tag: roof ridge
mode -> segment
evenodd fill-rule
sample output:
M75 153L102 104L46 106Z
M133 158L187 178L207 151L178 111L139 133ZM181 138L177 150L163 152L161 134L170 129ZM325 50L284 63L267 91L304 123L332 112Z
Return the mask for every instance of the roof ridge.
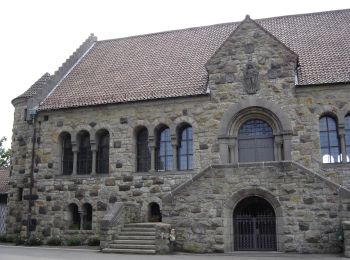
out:
M184 28L171 30L161 31L157 32L140 34L127 36L118 38L107 39L103 40L98 40L97 43L105 42L116 41L134 38L145 37L159 35L177 32L208 28L208 27L212 27L239 24L246 18L243 19L239 21L230 22L218 23L208 25L198 26L192 26ZM326 11L315 12L298 14L285 15L272 17L268 17L255 19L256 18L249 18L255 21L262 21L274 19L278 19L290 17L308 16L313 15L320 15L328 13L333 13L346 11L350 11L350 8L346 9L341 9Z

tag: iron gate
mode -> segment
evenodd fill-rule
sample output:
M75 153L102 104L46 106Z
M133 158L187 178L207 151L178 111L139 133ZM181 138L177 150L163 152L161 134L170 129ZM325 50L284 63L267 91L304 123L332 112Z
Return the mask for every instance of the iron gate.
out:
M7 205L4 203L0 203L0 235L3 234L5 234L6 230L6 221L7 209Z
M234 246L235 250L242 251L264 251L262 250L271 251L276 250L276 221L274 211L271 205L264 199L257 197L249 197L240 202L237 206L234 213L234 242L235 240Z

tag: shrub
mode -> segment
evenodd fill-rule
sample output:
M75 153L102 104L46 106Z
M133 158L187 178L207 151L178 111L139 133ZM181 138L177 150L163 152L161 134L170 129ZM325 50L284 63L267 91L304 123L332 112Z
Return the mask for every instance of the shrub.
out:
M62 245L62 241L61 238L57 237L52 237L48 239L47 244L48 245L53 246L57 246Z
M70 238L66 241L66 244L69 246L78 246L82 244L82 240L78 237L72 237Z
M5 243L7 242L7 236L5 235L0 235L0 242Z
M100 239L97 237L92 237L90 238L89 238L87 243L89 247L90 246L99 246L100 244Z
M38 246L43 244L42 240L39 238L35 236L31 236L28 240L25 241L25 245L30 246Z
M20 236L16 236L13 240L13 242L17 245L24 245L26 241L24 240L26 239Z
M18 236L19 235L6 235L6 241L3 242L11 243L15 243L15 241Z

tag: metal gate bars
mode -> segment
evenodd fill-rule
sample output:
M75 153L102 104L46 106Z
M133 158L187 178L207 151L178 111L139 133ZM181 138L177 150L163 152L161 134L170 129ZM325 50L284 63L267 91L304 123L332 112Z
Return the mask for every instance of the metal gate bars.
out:
M276 220L274 211L271 205L265 200L254 195L253 197L249 197L241 201L237 206L234 212L233 220L234 234L234 249L238 251L271 251L276 250Z

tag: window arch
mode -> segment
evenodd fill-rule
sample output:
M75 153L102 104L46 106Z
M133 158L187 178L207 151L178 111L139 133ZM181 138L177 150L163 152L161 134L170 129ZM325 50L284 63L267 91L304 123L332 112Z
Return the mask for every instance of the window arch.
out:
M243 124L240 128L238 134L238 148L239 162L245 162L268 161L274 161L274 140L273 131L270 125L266 121L259 119L250 119Z
M85 203L82 207L82 226L84 230L91 230L92 228L92 207L89 203Z
M97 133L96 138L97 136L97 143L96 164L96 173L108 173L109 171L109 142L110 138L109 133L107 130L102 130Z
M165 171L172 170L173 166L173 153L171 141L171 132L169 127L165 126L161 127L163 128L160 128L157 134L156 153L156 166L158 171Z
M78 166L77 170L77 174L90 174L92 169L92 154L90 142L90 136L88 132L87 131L83 131L78 134L79 149L78 154L77 166Z
M322 162L325 163L336 163L341 162L340 149L338 132L337 123L335 119L329 116L324 116L319 119L320 128L320 142Z
M61 171L63 175L71 175L73 171L73 154L72 147L71 136L70 134L65 132L61 134Z
M350 162L350 115L347 115L345 118L345 139L346 155L347 155L346 158L346 162Z
M79 230L80 228L80 216L79 212L78 207L75 203L72 203L68 205L68 217L69 229L74 230Z
M186 125L181 128L180 129L178 133L178 170L189 170L193 169L193 133L192 128L190 125Z
M142 128L138 130L136 138L137 145L136 149L137 149L136 155L137 153L137 160L136 158L137 164L137 171L140 172L147 172L150 170L151 162L151 156L149 148L148 139L148 132L147 128L143 127Z

